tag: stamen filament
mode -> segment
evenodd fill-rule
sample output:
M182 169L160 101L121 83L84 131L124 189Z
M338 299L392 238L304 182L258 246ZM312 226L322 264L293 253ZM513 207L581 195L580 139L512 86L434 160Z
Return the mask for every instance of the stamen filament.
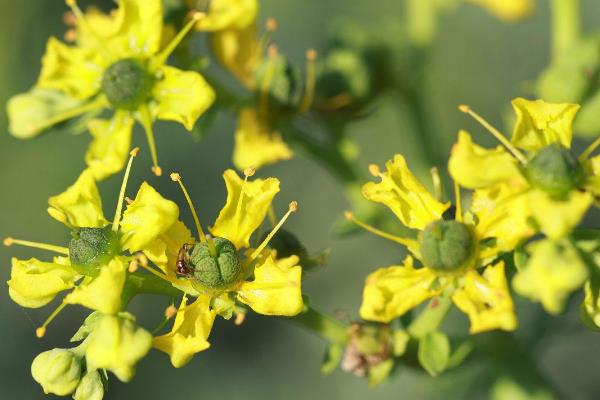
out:
M462 206L460 190L460 187L456 181L454 182L455 200L456 207L455 216L455 220L459 222L463 222Z
M259 48L261 54L266 51L270 43L273 33L277 28L277 21L273 17L269 17L266 21L265 25L266 31L261 37L260 42Z
M435 198L439 201L443 201L442 195L443 197L441 181L438 168L437 167L433 167L430 169L430 173L432 178L434 189Z
M106 98L100 95L96 100L86 103L74 108L65 111L52 116L39 125L32 125L31 130L37 131L46 129L51 127L57 124L78 116L87 112L97 110L106 106L107 104Z
M465 105L460 105L459 108L460 111L469 115L479 123L485 128L502 144L523 164L527 164L527 159L517 148L513 146L507 138L498 130L494 127L482 117L478 114L471 110L469 106Z
M146 136L152 160L153 164L152 171L156 176L162 176L162 169L158 166L158 162L156 146L154 138L152 119L148 105L141 106L141 116L140 120L144 129Z
M584 161L589 158L589 157L600 145L600 137L599 137L587 147L579 157L580 161Z
M291 214L297 211L298 206L296 201L292 201L289 205L289 209L283 217L275 227L271 231L255 251L251 254L250 259L252 261L256 259L260 255L264 249L282 226Z
M298 110L300 114L304 114L309 110L312 104L314 97L314 92L316 80L316 69L315 60L317 56L317 52L313 49L309 49L306 53L306 78L305 89L299 110Z
M112 231L117 232L119 229L119 225L121 218L121 214L124 201L126 188L133 160L139 151L137 147L130 151L130 156L125 172L123 180L121 186L114 217L112 227Z
M36 337L41 338L45 335L46 329L50 322L69 304L62 302L50 315L46 320L40 327L36 329Z
M346 211L344 215L346 219L355 223L359 226L368 231L376 235L400 244L406 247L410 247L414 244L414 240L408 238L404 238L385 232L367 224L359 220L355 217L353 213Z
M190 196L183 183L181 177L179 173L171 173L170 176L171 180L178 183L182 191L187 202L193 217L196 226L198 237L199 235L199 241L207 245L212 256L216 256L216 250L215 246L213 242L210 238L206 236L203 229Z
M268 51L268 57L266 70L264 79L260 88L259 107L259 113L264 120L268 119L269 109L269 89L271 85L275 70L273 60L277 55L277 47L274 45L270 45Z
M168 281L168 279L166 275L157 271L153 268L150 267L150 266L139 263L138 266L146 270L152 274L163 280Z
M237 204L236 203L235 221L239 221L241 217L241 215L243 200L245 193L245 187L247 183L248 178L254 175L256 171L255 168L251 167L244 170L244 180L242 183L241 190L240 188L240 193Z
M15 239L11 237L4 238L3 244L8 247L15 244L27 247L41 249L50 251L68 256L69 252L68 248L44 243L23 240Z
M166 46L156 57L156 62L161 64L165 63L168 58L181 42L198 21L206 16L206 14L201 12L196 11L191 14L191 19Z

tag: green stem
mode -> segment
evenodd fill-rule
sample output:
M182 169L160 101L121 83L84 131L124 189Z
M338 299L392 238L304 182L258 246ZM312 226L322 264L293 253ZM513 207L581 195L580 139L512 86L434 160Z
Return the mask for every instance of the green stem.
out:
M426 334L437 330L445 318L452 305L452 300L448 297L438 297L431 300L426 309L415 319L412 322L407 329L411 336L418 338L422 337Z
M580 5L579 0L551 0L552 46L552 57L554 61L565 56L568 51L579 38L580 32Z
M333 344L338 344L345 345L348 338L348 327L343 323L321 313L309 306L307 310L289 320L301 325L304 328L310 331L321 338Z
M122 304L126 306L135 295L144 293L147 294L151 294L164 295L170 297L175 297L179 296L183 293L171 285L171 283L151 274L145 274L137 273L128 275L123 295Z

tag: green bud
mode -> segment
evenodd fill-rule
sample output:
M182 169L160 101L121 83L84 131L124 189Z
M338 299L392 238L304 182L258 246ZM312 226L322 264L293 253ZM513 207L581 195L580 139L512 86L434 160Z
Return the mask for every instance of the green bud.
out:
M104 73L101 84L102 90L110 102L115 108L119 108L127 110L135 110L144 102L149 98L151 88L153 81L152 77L148 74L140 62L132 59L123 59L109 66Z
M88 371L83 377L78 385L73 397L74 400L102 400L104 395L104 385L100 373L96 370Z
M76 267L79 266L84 266L82 273L89 274L93 274L94 268L91 272L88 267L97 267L106 263L119 252L117 234L110 229L110 226L102 228L78 228L72 231L72 238L69 243L69 253L71 264Z
M282 55L267 58L256 71L257 88L264 91L265 85L269 97L270 109L274 110L285 111L296 108L299 104L302 96L302 86L300 74L297 68L293 67L287 58Z
M438 220L428 225L421 234L420 239L420 250L423 262L425 266L439 272L453 272L464 268L468 263L474 251L474 238L469 228L462 223L452 220Z
M583 177L583 170L576 156L568 149L557 143L548 146L537 152L533 158L526 164L526 175L530 183L534 186L544 191L553 198L560 199L564 198L574 189L580 184Z
M216 252L215 257L211 254L209 246L204 243L198 243L193 247L189 256L189 265L193 272L193 278L203 285L209 288L216 289L224 287L237 281L242 271L242 267L237 255L236 249L232 242L224 238L216 237L212 239Z
M33 361L31 367L31 372L34 380L40 384L46 394L51 393L60 396L64 396L73 393L77 387L80 381L82 370L82 364L81 359L68 349L62 349L56 348L39 354Z
M277 251L277 258L286 258L294 255L298 256L301 261L300 263L308 258L308 254L307 250L296 236L292 233L283 229L277 230L277 232L269 242L268 247ZM260 241L262 243L266 238L270 232L265 232Z

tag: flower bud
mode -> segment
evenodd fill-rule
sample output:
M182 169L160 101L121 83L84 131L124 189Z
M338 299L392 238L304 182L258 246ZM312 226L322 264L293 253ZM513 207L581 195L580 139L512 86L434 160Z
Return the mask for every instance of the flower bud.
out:
M420 238L420 250L423 262L425 266L439 272L454 272L466 267L474 251L474 239L470 229L462 223L452 220L438 220L428 225L422 232Z
M115 108L119 108L127 110L133 110L137 109L139 105L147 100L152 84L152 78L145 70L143 65L138 61L131 59L124 59L118 61L107 68L102 78L101 87L103 92L109 101Z
M72 238L69 244L69 253L71 262L73 266L96 267L106 263L118 253L118 242L116 233L111 230L109 226L104 228L79 228L72 231ZM80 271L89 275L90 271Z
M297 68L295 68L285 56L278 54L265 60L256 72L256 77L257 87L260 92L266 90L269 100L269 109L277 112L286 111L296 108L300 102L302 94L302 86L300 74Z
M56 348L39 354L33 361L31 367L31 372L33 377L42 387L46 394L51 393L60 396L64 396L73 393L77 387L80 381L82 369L81 359L68 349L62 349Z
M553 198L558 199L564 198L581 183L583 172L581 166L576 157L570 150L559 144L555 143L548 146L539 151L535 155L526 165L526 175L530 183L534 186L544 191Z
M73 397L74 400L102 400L104 393L104 386L100 374L97 370L93 370L87 372L83 377L78 385Z
M189 256L189 265L193 272L193 278L204 286L214 289L220 288L231 284L237 281L242 271L241 264L237 256L236 249L232 242L224 238L216 237L212 239L216 251L215 255L211 254L211 250L207 244L203 243L198 243L193 247Z

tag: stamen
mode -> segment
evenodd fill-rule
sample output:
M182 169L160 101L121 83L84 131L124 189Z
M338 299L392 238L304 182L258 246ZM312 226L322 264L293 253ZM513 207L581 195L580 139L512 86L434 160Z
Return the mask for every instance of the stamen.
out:
M163 280L168 281L168 280L167 276L163 273L156 270L148 265L143 265L145 264L138 263L138 266L146 270L152 274Z
M269 45L272 38L273 34L276 30L278 25L276 19L270 16L266 21L265 26L266 30L260 39L259 44L260 54L263 54L267 49Z
M430 173L432 178L434 188L434 192L435 196L438 201L442 201L443 200L442 195L443 197L441 181L438 168L437 167L433 167L430 169Z
M57 124L78 116L85 113L103 108L108 104L107 99L103 96L99 96L96 100L89 102L57 114L47 119L40 125L30 124L26 129L31 132L37 132L51 127Z
M112 227L112 231L116 232L119 230L119 226L123 204L124 202L125 192L130 173L131 168L133 160L139 151L139 147L137 147L130 151L130 156L125 172L120 191L118 198L117 205L113 221Z
M133 273L137 271L139 267L138 261L137 259L133 259L130 263L128 267L128 271L129 273Z
M164 312L165 318L170 319L171 319L176 316L178 311L176 307L173 305L169 305L165 310Z
M600 137L597 138L597 139L586 148L580 156L579 158L582 162L588 159L591 154L600 146Z
M242 312L243 313L237 313L234 322L235 325L238 326L242 325L245 319L246 315L246 314Z
M357 219L352 212L346 211L344 215L346 219L355 223L359 226L368 231L376 235L400 244L406 247L410 247L414 245L414 240L408 238L404 238L385 232L367 224Z
M243 171L244 175L244 180L241 187L239 196L238 201L236 205L236 210L234 218L236 222L239 222L242 214L242 207L243 201L245 194L245 189L247 182L248 178L254 175L256 171L254 167L250 167Z
M64 33L63 37L66 43L72 43L76 41L77 37L77 33L75 29L69 29Z
M168 58L181 42L198 21L206 16L206 14L198 11L193 11L191 14L191 19L165 47L156 57L155 59L157 63L164 64Z
M47 327L54 318L67 306L67 303L63 302L55 309L42 325L36 329L36 337L41 338L45 335Z
M456 221L461 222L463 221L462 206L460 190L460 187L456 181L454 181L455 203L456 204L455 219Z
M485 128L502 144L523 164L527 164L527 159L517 148L513 146L507 138L498 130L494 127L482 117L478 114L471 110L469 106L463 104L458 107L460 111L470 116L474 119Z
M275 235L277 232L283 225L290 215L298 210L298 205L296 201L292 201L289 205L289 209L283 217L275 227L271 231L255 251L251 254L250 259L252 261L257 258Z
M369 172L372 176L376 177L380 177L381 175L381 171L379 167L375 164L370 164L368 167Z
M156 146L154 138L152 118L149 109L147 105L141 106L141 118L140 120L144 129L146 136L153 164L152 171L156 176L162 176L162 169L158 165L157 153Z
M66 11L63 15L63 23L68 26L71 27L75 26L77 22L77 18L73 11Z
M171 173L170 176L171 180L178 183L182 191L187 202L193 217L196 226L198 237L199 235L199 241L207 245L211 254L214 256L216 255L216 250L215 246L213 242L204 232L197 214L193 203L182 181L181 177L179 173Z
M259 109L259 113L264 119L268 119L269 109L269 90L271 85L275 70L275 66L273 62L278 53L277 46L273 44L269 46L267 53L268 53L268 57L266 70L264 79L260 88Z
M317 52L313 49L309 49L306 53L306 78L305 89L304 93L299 110L300 114L306 113L310 108L312 104L314 97L314 93L316 78L316 65L315 61L317 56Z
M36 242L21 240L10 237L6 237L3 242L4 246L8 247L14 244L32 248L35 248L50 251L68 256L69 252L68 248L60 246Z

